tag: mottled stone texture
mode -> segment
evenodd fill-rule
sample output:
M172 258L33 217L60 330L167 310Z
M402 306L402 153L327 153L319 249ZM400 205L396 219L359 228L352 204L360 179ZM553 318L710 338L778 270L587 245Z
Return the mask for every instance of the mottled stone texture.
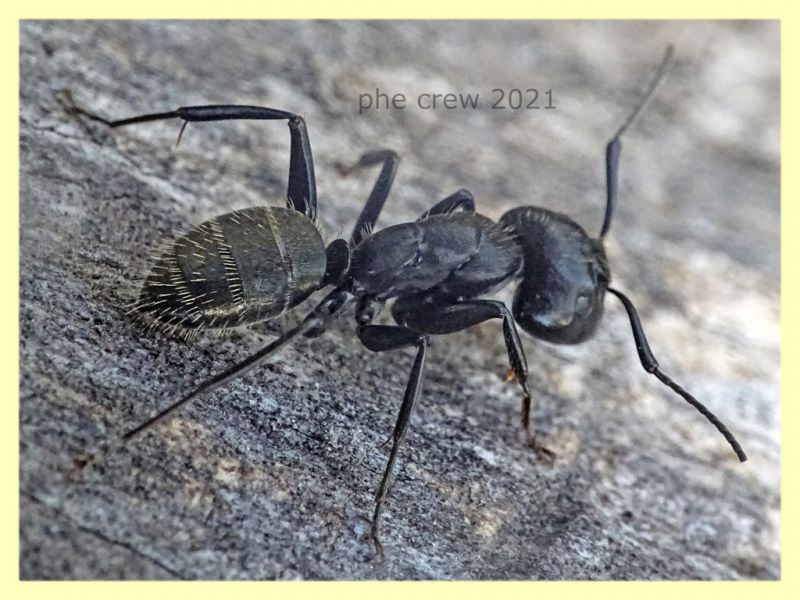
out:
M774 579L779 573L779 29L777 23L229 22L23 22L21 26L21 558L21 577L31 578ZM603 147L649 79L668 41L677 45L677 65L643 119L624 141L619 209L606 246L616 284L636 301L662 368L690 389L729 424L751 456L743 466L705 419L640 368L624 311L611 297L598 336L580 347L559 347L525 338L535 396L535 425L559 459L548 468L520 443L517 387L501 381L507 362L497 321L433 342L422 398L401 456L383 523L386 559L375 563L365 530L385 454L376 447L391 430L413 356L410 350L374 356L358 344L350 314L322 338L288 347L275 361L183 411L176 419L89 467L79 468L86 456L175 397L263 344L298 315L221 339L209 334L192 343L150 337L133 328L122 307L161 236L228 211L283 199L288 159L288 133L283 123L192 124L176 150L177 121L114 130L66 114L55 93L68 87L79 103L113 118L201 103L251 103L289 109L306 117L317 162L321 220L328 239L350 230L375 173L341 178L334 166L376 146L397 149L404 161L380 225L407 221L461 186L474 192L481 212L495 219L510 207L532 203L568 213L593 233L599 229L604 203ZM551 89L556 110L492 110L492 88ZM478 110L422 110L412 104L418 93L480 92ZM409 108L358 113L358 94L376 90L407 94Z

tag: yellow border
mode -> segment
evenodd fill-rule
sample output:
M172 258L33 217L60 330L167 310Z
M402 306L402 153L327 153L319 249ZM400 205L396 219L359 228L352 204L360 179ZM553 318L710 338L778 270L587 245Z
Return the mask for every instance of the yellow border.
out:
M273 18L288 19L317 18L356 19L378 18L391 19L447 19L655 19L676 18L699 19L740 19L745 18L772 19L788 17L791 1L771 0L739 2L664 0L646 3L633 0L606 0L602 2L592 2L588 0L564 0L531 4L519 2L501 3L469 3L456 0L442 0L438 2L411 0L400 2L379 2L372 0L349 0L334 3L323 0L307 0L303 2L279 2L267 3L260 0L240 2L239 6L199 0L182 4L179 0L160 2L152 0L124 3L115 6L108 2L77 0L69 2L56 2L48 0L36 0L26 3L25 8L17 17L31 19L83 19L88 18L143 19L230 19Z
M782 372L782 454L782 582L579 583L359 583L103 583L43 583L18 581L19 532L18 527L18 402L18 297L9 290L0 295L0 330L3 334L2 357L2 428L3 517L2 582L6 598L18 596L84 600L88 598L139 598L143 595L192 594L192 598L215 597L222 593L252 598L327 595L388 600L411 592L418 598L465 597L501 594L522 597L580 598L601 596L619 599L681 596L706 598L710 595L749 599L800 597L796 573L798 566L798 472L797 445L788 428L798 419L798 374L791 369ZM800 31L789 1L705 2L673 0L649 3L615 0L591 3L572 0L514 4L417 1L338 3L311 0L281 4L261 0L233 8L230 3L191 2L188 9L173 2L144 0L112 6L110 2L65 1L31 1L2 20L3 73L2 103L3 183L0 253L4 281L19 281L18 230L18 163L19 18L308 18L312 17L343 18L755 18L782 19L782 108L782 164L793 165L797 155L798 120L791 108L800 106L796 72ZM781 175L782 203L782 365L797 364L798 310L798 269L792 258L800 255L797 169L783 170Z
M18 492L19 488L19 429L18 404L19 376L18 354L19 350L18 296L9 290L4 294L0 294L0 331L2 335L0 362L0 379L2 383L3 413L1 418L3 449L0 459L5 493L0 496L2 504L2 538L6 543L2 545L2 582L7 585L18 577L19 534ZM18 203L19 193L18 179L19 169L19 101L19 43L17 23L4 19L2 37L2 80L6 82L0 94L4 118L0 123L3 144L0 163L3 168L1 180L5 189L4 196L12 201L3 204L0 222L0 264L2 268L2 281L19 283L19 241L18 237L19 207ZM22 591L18 583L14 592Z

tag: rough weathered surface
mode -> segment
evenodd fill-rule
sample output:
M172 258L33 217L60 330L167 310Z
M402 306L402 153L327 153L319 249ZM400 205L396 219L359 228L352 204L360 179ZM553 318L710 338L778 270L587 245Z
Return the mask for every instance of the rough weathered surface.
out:
M726 579L779 577L779 355L778 26L774 23L26 23L21 28L21 576L28 578L316 578ZM250 103L290 109L306 116L316 157L321 219L328 237L350 230L375 174L342 179L333 166L374 147L392 147L404 160L381 224L408 221L460 186L473 190L482 212L495 219L512 206L536 204L569 213L592 232L603 218L603 145L630 109L669 41L677 44L677 65L643 120L625 139L620 204L607 246L616 284L635 300L663 369L684 384L732 427L751 457L741 466L709 423L640 368L624 312L609 298L605 322L594 340L579 347L556 347L527 338L537 428L560 457L549 469L519 442L517 387L500 381L507 364L498 322L434 341L423 396L401 456L383 524L386 560L373 563L366 522L386 455L375 447L391 430L412 358L410 351L373 356L358 344L349 315L323 338L288 347L274 362L185 410L173 421L81 471L82 458L181 393L260 346L296 316L221 340L209 335L191 344L141 334L120 308L160 236L235 208L282 202L288 159L288 135L284 123L192 124L176 151L177 121L114 131L67 115L55 93L68 87L82 105L114 118L198 103ZM491 110L492 88L552 89L556 110ZM480 92L480 110L420 110L410 101L419 93ZM408 95L409 108L357 114L358 94L376 89Z

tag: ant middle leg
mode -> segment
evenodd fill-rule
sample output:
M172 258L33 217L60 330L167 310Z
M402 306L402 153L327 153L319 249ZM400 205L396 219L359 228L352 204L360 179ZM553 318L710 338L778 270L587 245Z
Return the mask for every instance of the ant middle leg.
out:
M371 233L389 194L399 166L400 158L397 153L389 149L379 149L364 153L356 163L348 166L337 162L336 167L343 176L347 176L356 170L382 164L382 168L364 207L358 218L350 239L350 245L355 246Z
M380 483L375 495L375 507L371 524L370 535L378 555L383 557L383 549L379 537L379 520L398 452L406 434L411 415L418 399L421 387L427 350L429 343L428 336L407 327L366 324L359 327L357 331L358 336L363 345L373 352L380 352L416 346L417 351L396 423L390 438L392 445L389 458Z
M422 215L418 220L423 220L433 215L445 214L449 214L459 210L471 213L475 211L475 206L474 197L472 193L465 189L461 189L440 201Z
M384 205L393 184L400 161L400 157L392 150L384 149L365 152L356 163L348 166L337 162L337 168L342 175L346 176L359 169L382 164L382 168L365 205L356 222L350 240L351 247L356 245L371 234ZM467 190L461 189L439 202L421 216L419 221L435 214L448 214L460 209L469 212L475 212L474 196Z

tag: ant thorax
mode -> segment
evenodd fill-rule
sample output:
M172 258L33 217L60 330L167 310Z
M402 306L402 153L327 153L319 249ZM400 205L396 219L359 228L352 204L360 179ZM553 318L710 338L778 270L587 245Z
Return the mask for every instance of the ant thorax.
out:
M475 297L489 292L518 273L522 263L521 249L509 232L500 225L477 213L462 212L430 216L419 221L392 226L377 232L365 240L354 249L350 274L357 292L385 299L427 292L446 297Z

